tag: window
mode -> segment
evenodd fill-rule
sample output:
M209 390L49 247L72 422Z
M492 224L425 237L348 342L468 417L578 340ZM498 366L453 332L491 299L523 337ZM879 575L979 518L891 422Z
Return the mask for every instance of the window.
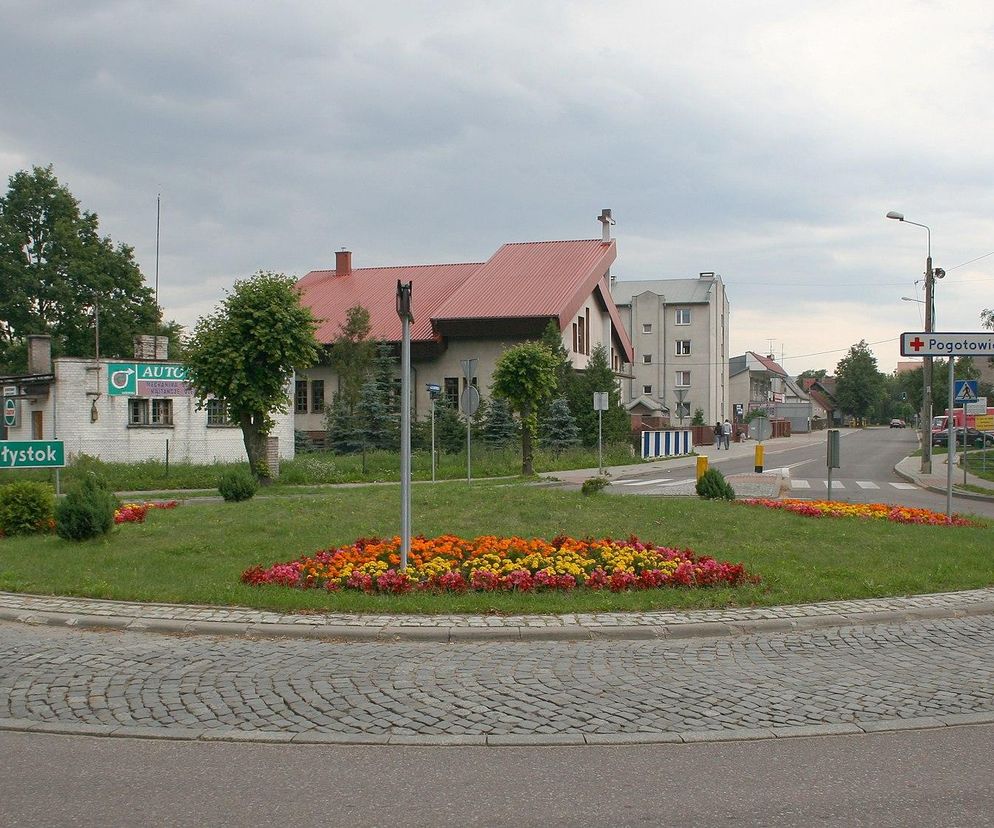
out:
M172 399L129 399L129 426L172 426Z
M675 325L687 325L691 324L691 311L687 308L682 309L677 309L675 312Z
M458 407L459 399L459 377L446 377L443 381L443 395L450 405L454 407Z
M675 344L675 352L678 356L691 354L691 340L677 340Z
M577 324L578 326L577 330L578 336L578 352L582 353L586 353L587 332L585 326L585 317L580 317Z
M572 325L572 335L573 349L572 349L574 353L579 352L578 324L575 321Z
M651 364L652 362L652 355L650 354L643 354L642 356L642 360L643 364Z
M296 380L295 385L295 413L307 413L308 408L307 401L307 380Z
M652 385L643 385L642 388L642 393L646 395L651 395L652 393Z
M323 412L325 407L324 392L324 380L311 380L311 412L318 413Z
M652 323L642 323L642 334L648 334L652 332Z
M675 387L689 387L691 384L691 373L688 369L683 371L677 371L675 377Z
M208 427L227 427L235 425L230 419L228 407L226 401L217 399L208 399L206 406Z

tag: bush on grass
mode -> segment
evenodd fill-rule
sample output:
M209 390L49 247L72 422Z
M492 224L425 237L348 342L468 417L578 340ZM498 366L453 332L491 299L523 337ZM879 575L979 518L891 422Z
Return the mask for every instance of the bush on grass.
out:
M596 493L602 490L609 484L609 480L605 477L601 476L587 478L583 483L581 489L581 493L588 496Z
M13 535L49 531L52 526L54 503L54 493L50 485L37 482L17 482L0 487L0 535Z
M78 541L86 540L106 534L114 525L115 511L120 504L103 479L95 474L83 478L70 489L63 500L58 503L55 509L55 521L57 534L64 539Z
M714 499L735 500L735 495L734 489L725 479L721 471L715 468L709 468L696 483L696 492L703 499Z
M258 488L258 483L249 470L243 467L228 470L222 473L218 482L218 489L225 502L238 502L247 500L253 497Z

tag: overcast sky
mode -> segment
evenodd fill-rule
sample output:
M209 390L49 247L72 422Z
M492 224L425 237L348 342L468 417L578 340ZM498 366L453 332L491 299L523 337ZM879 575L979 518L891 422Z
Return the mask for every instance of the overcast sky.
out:
M994 306L994 254L994 234L994 6L989 2L828 2L583 2L446 2L241 2L0 0L0 177L48 163L115 242L131 243L150 285L155 273L156 195L162 193L159 298L166 317L190 326L218 303L235 280L265 268L297 275L334 265L334 250L349 247L355 267L485 260L504 242L600 237L600 208L613 208L620 255L612 272L624 280L686 277L716 270L728 285L732 353L773 351L790 373L834 366L855 341L872 342L881 370L891 371L899 358L899 333L922 329L921 299L926 230L883 218L890 209L931 227L934 263L950 272L936 288L936 323L939 330L978 331L981 308Z

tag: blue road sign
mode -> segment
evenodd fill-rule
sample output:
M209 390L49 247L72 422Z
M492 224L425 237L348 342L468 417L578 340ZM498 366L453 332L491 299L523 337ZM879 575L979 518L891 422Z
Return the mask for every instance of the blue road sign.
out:
M957 403L969 403L977 401L979 393L977 380L954 380L954 401Z

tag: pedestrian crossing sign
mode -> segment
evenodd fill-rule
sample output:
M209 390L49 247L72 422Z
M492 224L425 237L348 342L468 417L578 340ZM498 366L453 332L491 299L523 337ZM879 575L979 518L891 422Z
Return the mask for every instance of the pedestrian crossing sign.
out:
M978 384L976 380L954 380L954 399L956 403L969 403L976 402L978 398Z

